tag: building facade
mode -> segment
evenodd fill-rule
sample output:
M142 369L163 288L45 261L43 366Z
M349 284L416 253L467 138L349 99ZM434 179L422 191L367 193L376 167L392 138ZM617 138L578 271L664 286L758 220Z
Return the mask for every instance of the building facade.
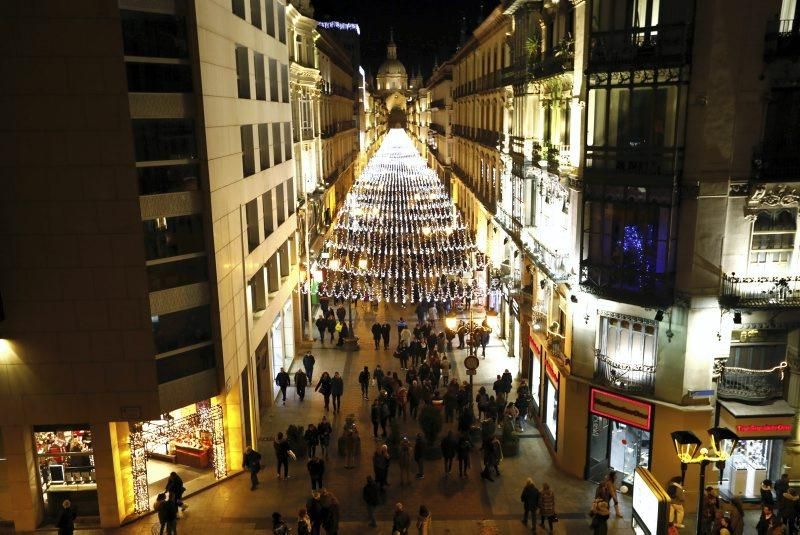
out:
M452 58L452 112L441 118L441 74L437 71L428 84L431 114L428 145L447 139L446 120L452 124L451 172L431 158L491 263L486 275L487 304L511 355L520 358L521 376L532 385L536 418L557 465L576 477L599 480L613 467L629 488L636 466L647 466L663 485L681 470L668 434L690 429L707 444L707 429L720 424L739 434L742 441L723 474L709 469L708 480L717 483L723 495L758 499L757 480L778 478L785 465L796 480L800 466L797 417L798 367L797 240L798 190L793 167L795 101L797 22L795 2L774 0L757 5L619 0L615 2L506 0L480 24ZM687 473L688 504L694 507L697 471ZM746 13L747 28L732 22Z
M6 317L0 324L1 406L0 516L25 532L52 521L63 498L71 499L83 516L98 517L101 527L112 527L150 508L149 484L172 462L202 468L202 475L184 484L191 492L238 470L244 445L254 443L260 431L260 411L273 401L274 374L294 357L297 272L295 190L285 6L282 0L169 2L120 2L71 5L68 11L54 11L45 5L15 14L19 48L7 50L5 60L20 66L4 102L32 116L47 109L64 121L9 122L1 131L9 149L1 158L14 186L2 188L2 263L0 279ZM58 64L58 78L45 83L37 77ZM50 32L55 17L60 35L46 41L33 36ZM34 156L33 146L50 148Z

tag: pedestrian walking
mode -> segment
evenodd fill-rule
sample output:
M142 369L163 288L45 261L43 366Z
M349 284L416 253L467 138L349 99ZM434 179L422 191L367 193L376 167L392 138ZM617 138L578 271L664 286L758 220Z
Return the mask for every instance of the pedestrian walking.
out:
M312 528L311 529L312 535L319 535L320 533L324 511L321 502L321 495L319 491L312 491L311 497L306 501L306 510L310 520Z
M762 483L760 488L761 498L761 502L762 506L768 506L773 509L775 505L775 499L774 499L772 483L770 479L765 479Z
M405 422L407 418L407 410L408 388L401 384L397 390L395 394L396 405L397 411L397 417L403 416L402 417Z
M407 437L403 437L399 449L398 465L400 470L400 484L403 486L410 483L410 469L411 459L413 455L413 447Z
M667 489L667 493L671 500L670 506L669 521L674 521L675 526L678 528L684 528L683 520L684 518L684 511L685 491L681 483L682 479L680 476L676 476L671 479Z
M507 396L511 391L513 383L513 377L509 370L505 369L502 375L502 380L505 387L503 391Z
M457 453L459 469L459 477L467 477L470 466L470 455L472 447L472 444L466 432L463 432L459 438L457 446Z
M291 531L279 512L273 512L272 515L273 531L273 535L290 535Z
M800 502L800 498L796 489L791 487L782 494L782 507L780 510L780 514L783 520L786 524L788 528L788 535L796 535L800 530Z
M467 333L467 329L466 324L464 320L460 320L457 327L456 332L459 342L457 349L465 349L465 337Z
M483 453L483 459L484 467L481 473L481 478L493 482L494 480L491 475L491 470L497 468L498 462L495 450L493 437L487 437L483 442L481 449ZM497 470L497 474L499 477L499 470Z
M364 366L363 370L359 373L358 380L360 387L361 391L362 399L368 400L368 393L370 381L370 373L368 367Z
M317 425L317 430L322 457L327 458L329 457L328 452L331 434L332 434L332 426L328 421L326 416L323 416L321 420Z
M536 512L539 504L540 492L531 478L528 478L521 494L520 498L524 508L523 524L527 525L529 514L532 522L535 526L536 516Z
M344 307L341 304L337 307L336 312L336 316L339 322L344 323L346 315L346 311Z
M382 369L380 364L377 364L372 374L374 383L378 388L379 392L384 378L384 373Z
M598 491L596 495L591 507L590 514L592 518L590 525L593 535L607 535L608 531L607 523L610 516L610 511L609 504Z
M772 531L776 526L780 525L780 520L777 519L772 509L769 505L762 505L762 512L756 525L756 530L758 535L772 535Z
M303 436L304 441L307 447L308 457L310 458L316 456L316 449L319 444L319 434L317 428L314 424L309 424Z
M416 524L418 535L429 535L431 530L431 526L432 518L429 510L425 505L421 505L419 509L419 513Z
M358 440L358 431L356 425L351 425L346 428L344 435L345 457L345 469L355 468L354 463L356 448L356 444Z
M302 370L298 370L295 374L294 379L296 391L300 401L304 401L305 391L309 381L307 374Z
M168 494L169 500L176 504L181 510L185 510L189 507L182 501L182 496L186 489L185 488L182 480L177 473L173 471L168 477L165 489L165 492Z
M325 470L325 461L313 454L307 463L307 468L311 481L312 490L321 490L323 487L323 481Z
M343 380L338 371L334 373L334 376L331 381L331 393L333 397L333 404L334 414L335 414L341 411L341 398L343 394L344 388Z
M408 535L408 531L411 523L409 515L405 511L402 503L398 502L395 507L395 511L393 519L392 533L396 533L400 535Z
M275 379L276 386L277 384L279 388L282 396L282 400L284 407L286 404L286 393L287 389L290 384L290 378L288 374L282 366L279 372L276 376Z
M380 323L376 320L371 327L371 331L373 338L376 351L379 347L382 335L382 327Z
M313 382L313 371L315 363L315 358L313 354L309 351L303 356L302 363L309 383Z
M382 395L382 400L380 404L380 424L382 432L382 437L385 438L387 437L387 425L388 421L391 416L390 402L394 399L385 392Z
M338 333L339 333L339 337L337 343L337 347L343 347L345 340L350 337L349 329L346 322L338 322L335 327Z
M418 432L414 446L414 459L417 465L417 470L416 479L424 479L424 458L426 443L422 434Z
M398 332L398 336L399 338L403 330L407 328L407 323L402 316L396 324L397 332Z
M312 531L312 525L310 517L307 512L305 508L301 508L298 512L297 535L311 535Z
M242 462L243 469L247 470L250 474L251 486L251 491L256 489L259 484L258 473L261 469L261 455L250 446L247 447L243 456L243 464Z
M327 324L327 328L330 338L330 342L333 343L334 339L334 335L336 328L337 323L332 313L331 313L326 320Z
M77 516L76 510L72 507L71 501L67 499L62 502L62 507L58 515L56 523L56 527L58 527L58 535L73 535L74 531L74 522Z
M283 432L278 432L276 440L273 445L277 463L277 473L278 479L289 479L288 470L289 456L290 448L288 442L284 437ZM283 477L281 477L281 467L283 467Z
M376 481L382 490L389 485L388 480L388 472L390 464L390 457L388 452L388 448L385 444L380 446L379 446L373 456L373 467Z
M449 383L450 369L451 365L451 361L448 359L446 354L442 354L440 362L440 366L442 382L442 386L447 386Z
M381 406L379 402L379 399L375 399L372 404L370 414L373 427L373 435L376 440L378 437L378 429L380 424L381 418Z
M552 532L553 524L557 519L555 508L555 495L548 483L544 483L540 495L539 502L540 526L543 527L546 519L548 522L549 531Z
M317 328L320 335L320 341L324 346L325 333L327 329L327 322L321 313L316 319L315 324Z
M449 476L452 469L452 462L456 455L458 447L458 443L454 435L452 430L449 430L444 438L440 441L440 446L444 463L444 471L446 476Z
M379 505L381 489L371 476L367 476L366 483L362 491L362 497L367 507L369 518L369 527L377 527L375 516L375 508Z
M158 493L154 506L154 510L157 514L160 526L159 535L177 535L177 520L178 508L173 502L169 501L164 493ZM62 533L59 528L59 535Z
M480 346L482 347L482 356L485 360L486 352L486 348L490 340L491 329L485 319L483 323L485 326L481 330L479 337Z
M391 327L388 322L384 322L381 326L381 333L383 341L384 350L387 350L389 346Z
M327 411L329 410L329 406L330 398L332 390L332 381L328 373L329 372L323 372L315 388L315 391L323 395L324 399L324 410Z

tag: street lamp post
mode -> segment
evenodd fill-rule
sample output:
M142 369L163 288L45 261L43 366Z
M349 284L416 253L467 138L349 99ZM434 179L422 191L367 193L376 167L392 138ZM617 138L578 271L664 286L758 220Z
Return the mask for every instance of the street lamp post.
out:
M693 432L684 430L672 432L671 435L677 456L681 464L681 484L683 484L688 464L700 464L696 535L702 535L702 513L704 502L705 480L705 470L710 463L716 463L721 475L727 460L729 460L740 437L727 428L715 427L707 431L711 440L711 451L707 448L701 446L702 442Z

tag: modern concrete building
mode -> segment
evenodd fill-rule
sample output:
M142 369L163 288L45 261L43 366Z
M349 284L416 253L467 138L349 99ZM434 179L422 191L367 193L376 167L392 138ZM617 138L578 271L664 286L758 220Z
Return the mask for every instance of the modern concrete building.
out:
M272 402L274 374L294 357L297 270L295 192L285 4L283 0L105 1L91 3L39 4L6 10L4 31L17 45L4 48L3 110L10 119L0 126L3 148L0 157L0 284L5 312L0 335L0 518L13 520L18 530L32 530L51 521L65 497L77 505L82 521L112 527L150 507L153 491L174 467L195 467L183 482L190 492L240 469L243 445L255 442L260 430L259 410Z

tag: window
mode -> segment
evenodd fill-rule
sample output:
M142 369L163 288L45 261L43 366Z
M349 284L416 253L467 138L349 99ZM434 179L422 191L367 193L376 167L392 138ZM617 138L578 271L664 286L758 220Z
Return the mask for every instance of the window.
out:
M171 64L127 62L126 67L128 86L128 91L133 93L140 92L171 93L191 92L193 88L191 67L187 64Z
M750 271L757 273L761 272L765 273L780 268L785 268L790 265L795 245L795 238L797 226L797 212L789 209L776 211L763 211L758 214L753 225L750 250Z
M237 16L246 21L245 6L245 0L232 0L232 12Z
M643 365L654 366L656 360L657 332L655 323L647 320L617 316L600 315L598 351L618 364L633 365Z
M133 119L132 123L136 162L167 160L194 159L197 155L194 127L194 121L190 119Z
M262 195L263 212L264 216L263 221L263 225L265 238L269 236L275 230L273 205L272 196L273 198L272 189Z
M275 13L274 0L265 0L266 29L269 36L275 37Z
M290 271L290 265L289 244L288 240L280 247L279 254L279 260L280 274L281 278L289 277Z
M245 214L247 233L248 251L251 252L256 249L260 242L259 237L259 229L258 212L257 199L254 199L245 205Z
M269 71L270 93L270 100L274 102L278 102L279 100L278 89L279 85L278 74L278 65L276 60L272 58L269 58Z
M211 328L211 317L209 304L198 307L166 314L151 316L151 320L156 350L158 354L164 353L211 340L212 335Z
M211 369L215 368L215 357L213 343L178 354L160 358L156 360L156 367L158 383L163 384L186 377Z
M175 15L168 15L120 9L124 56L131 56L165 58L188 58L188 50L186 28L186 23L184 17Z
M274 189L276 193L276 202L277 222L278 226L284 223L286 219L285 211L284 192L284 188L283 183Z
M140 195L147 195L187 191L195 191L200 189L199 169L198 164L193 164L156 166L152 167L141 167L137 168Z
M254 53L254 71L255 79L256 99L264 101L266 100L266 75L265 71L264 58L263 54L258 53Z
M280 42L286 44L286 27L285 6L279 2L276 4L277 10L278 38Z
M285 64L281 64L281 75L282 97L282 102L287 103L289 102L289 85L288 66Z
M237 83L238 93L238 97L248 99L250 98L250 86L248 56L248 51L246 47L241 46L237 46L235 54L236 56Z
M282 159L283 151L281 137L281 123L271 123L272 133L272 152L274 160L275 165L282 163Z
M264 271L263 267L258 269L248 283L248 289L250 293L251 301L251 312L255 315L257 315L265 310L267 305L266 298L266 285Z
M288 161L292 159L292 145L291 124L288 122L283 122L283 135L284 161Z
M151 260L205 251L205 246L203 228L201 215L195 214L185 216L163 217L143 222L146 260Z
M251 21L252 25L259 29L263 29L262 28L261 0L250 0L251 16Z
M780 365L786 359L786 332L778 329L741 329L731 331L731 343L729 357L725 366L756 370L768 370Z
M266 265L268 286L268 293L276 293L280 288L279 270L278 263L278 253L276 252L271 256Z
M148 283L149 291L153 292L208 281L208 261L207 256L203 255L182 260L162 263L147 266Z
M294 178L290 177L286 183L287 196L288 214L291 216L295 211L296 196L294 184Z
M242 150L243 177L247 177L255 174L255 157L254 150L253 129L252 125L240 125L240 131Z
M270 151L269 132L270 128L268 123L263 123L258 125L259 150L260 164L260 169L263 170L267 169L271 166L270 161Z

